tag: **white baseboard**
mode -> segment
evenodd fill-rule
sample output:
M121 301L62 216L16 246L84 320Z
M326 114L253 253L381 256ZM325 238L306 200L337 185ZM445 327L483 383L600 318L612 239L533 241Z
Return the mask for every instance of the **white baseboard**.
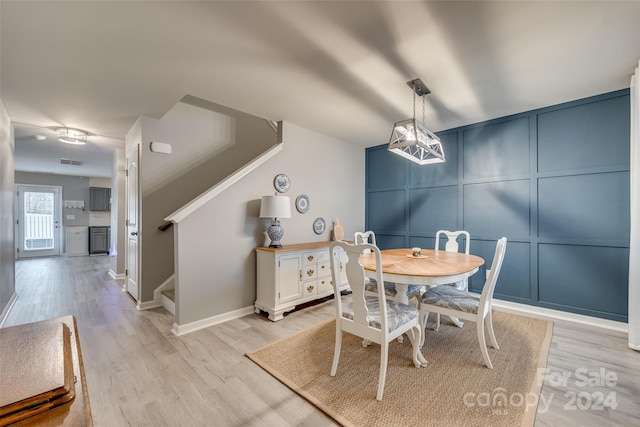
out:
M207 327L222 323L231 320L253 314L255 309L254 304L250 306L208 318L182 325L173 324L172 333L177 336L181 336Z
M534 306L496 299L494 297L493 302L493 306L507 312L511 312L517 314L529 314L553 319L573 322L581 324L603 328L626 333L628 332L628 325L626 323L567 312Z
M18 295L14 290L14 292L0 315L0 327L2 327L8 316L18 297Z
M162 303L160 299L160 301L151 300L151 301L142 302L138 302L137 307L138 310L146 310L159 307L162 307Z
M111 277L115 280L124 280L126 277L127 276L123 273L118 274L111 269L109 269L108 273L110 277Z

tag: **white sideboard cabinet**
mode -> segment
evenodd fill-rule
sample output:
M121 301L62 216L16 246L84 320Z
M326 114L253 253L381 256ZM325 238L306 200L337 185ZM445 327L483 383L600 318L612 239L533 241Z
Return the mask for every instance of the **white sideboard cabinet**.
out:
M273 321L281 320L284 313L293 310L297 305L333 294L329 250L330 242L317 242L304 244L288 245L278 248L256 247L257 261L257 297L255 303L255 312L259 314L263 311L268 313L268 318ZM341 281L340 290L348 289L343 259L341 263ZM341 249L341 257L347 256Z

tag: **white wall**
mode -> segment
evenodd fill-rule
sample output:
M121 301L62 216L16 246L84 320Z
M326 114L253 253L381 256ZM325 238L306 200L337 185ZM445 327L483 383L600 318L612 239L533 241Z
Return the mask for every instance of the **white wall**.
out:
M125 174L126 166L125 149L117 149L113 155L112 167L111 194L112 201L110 214L111 216L111 244L110 251L111 259L109 272L112 277L120 279L125 277L125 255L126 229L125 225L126 215L125 209L126 205L126 178Z
M15 298L15 263L14 216L14 143L13 126L10 122L9 117L1 101L0 102L0 327L8 312L10 305Z
M317 133L289 123L284 123L283 151L267 162L178 224L176 245L179 256L178 274L176 323L180 326L252 306L255 300L256 273L255 248L265 244L265 230L270 220L258 218L261 196L275 193L273 178L279 173L286 173L291 179L291 187L285 195L290 196L292 205L292 218L282 220L285 232L282 244L290 244L330 240L333 219L339 218L347 237L364 228L365 170L365 157L364 148ZM307 194L311 202L309 211L304 214L298 213L293 204L298 194ZM327 222L327 232L317 236L311 227L316 217L323 217Z

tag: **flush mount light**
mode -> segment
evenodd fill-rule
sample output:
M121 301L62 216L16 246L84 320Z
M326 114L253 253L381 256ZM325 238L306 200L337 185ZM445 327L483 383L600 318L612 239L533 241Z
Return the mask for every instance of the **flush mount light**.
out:
M38 141L43 141L47 139L48 138L44 135L36 134L38 135L34 135L34 138Z
M87 137L87 133L81 130L70 128L57 128L56 130L58 135L59 141L70 144L79 145L85 145Z
M422 123L415 119L415 99L417 94L422 98L423 106L423 123L424 119L425 99L423 97L431 92L420 79L415 79L406 83L414 90L413 99L413 118L400 121L395 123L388 146L388 150L420 165L445 162L445 157L442 145L438 136L432 132Z

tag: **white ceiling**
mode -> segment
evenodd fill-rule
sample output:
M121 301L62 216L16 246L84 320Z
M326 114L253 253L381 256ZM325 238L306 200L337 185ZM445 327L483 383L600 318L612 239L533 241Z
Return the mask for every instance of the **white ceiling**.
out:
M394 1L196 1L0 1L0 96L16 129L15 169L87 176L109 176L113 148L124 146L124 137L140 114L159 118L185 95L191 95L274 121L285 120L345 141L370 146L387 143L394 122L412 116L412 92L405 82L420 77L433 92L426 97L425 125L437 131L629 87L630 78L640 58L640 1L500 1L496 2ZM57 141L53 129L60 126L76 127L90 132L87 146L67 146ZM56 166L60 157L84 161L92 167ZM34 139L35 133L49 136L43 143ZM422 105L418 102L417 116L422 116Z

